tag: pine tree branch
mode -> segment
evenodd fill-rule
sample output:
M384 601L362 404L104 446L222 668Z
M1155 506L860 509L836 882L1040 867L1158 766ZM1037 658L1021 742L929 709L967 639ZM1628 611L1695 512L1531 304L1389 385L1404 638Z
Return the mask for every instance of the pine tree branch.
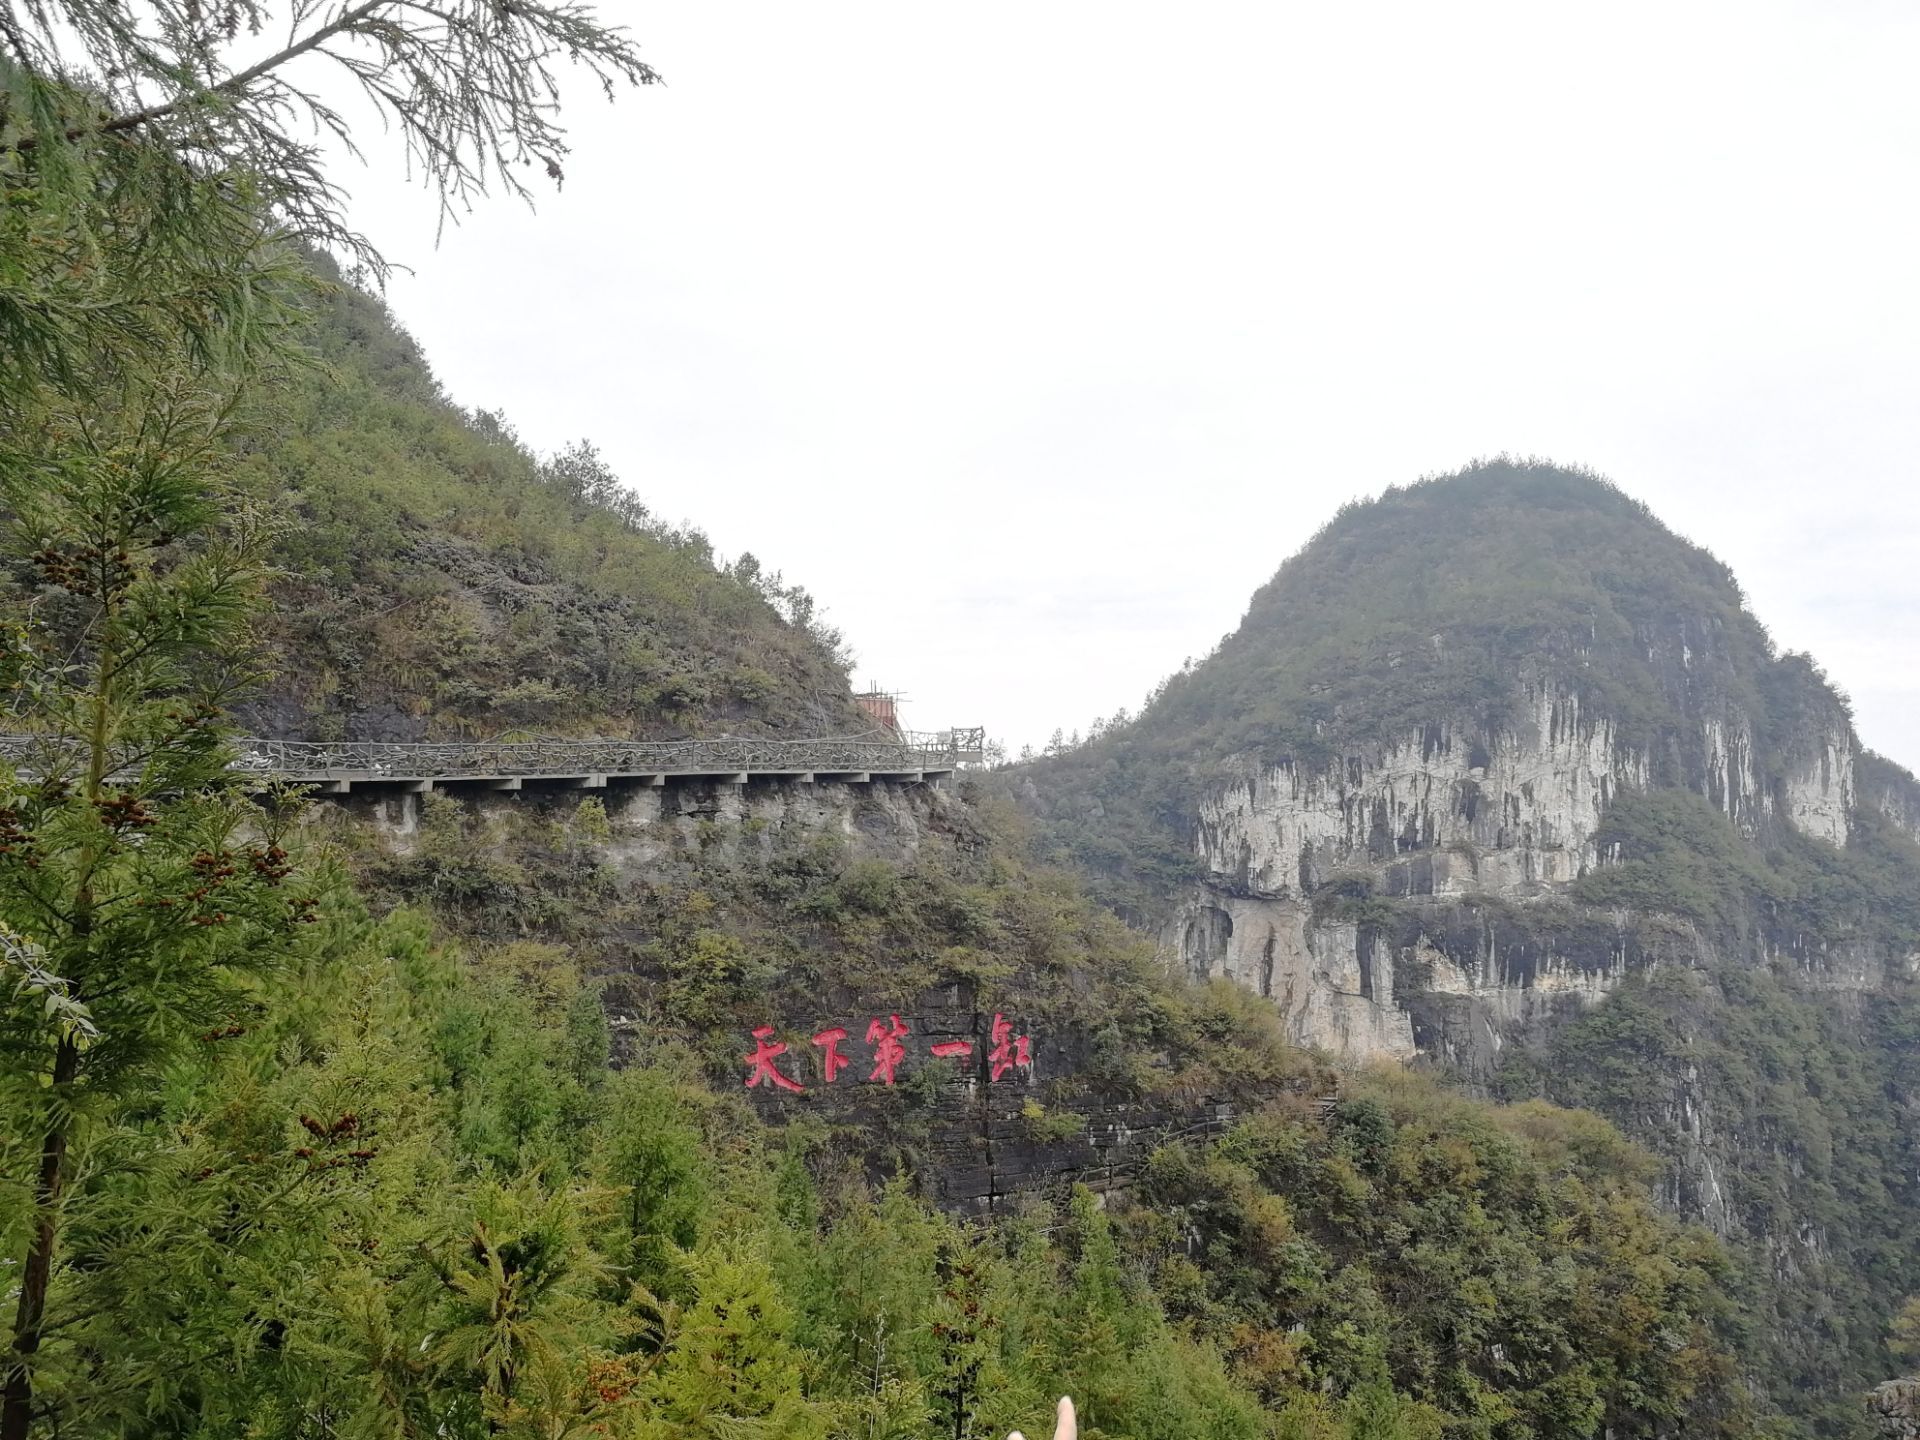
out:
M248 85L304 54L309 53L395 0L366 0L360 6L345 12L304 39L194 96L181 98L113 119L100 127L101 134L123 131L164 118L190 104L201 103L217 95L233 95L245 90ZM75 140L88 132L83 129L69 134L67 138Z

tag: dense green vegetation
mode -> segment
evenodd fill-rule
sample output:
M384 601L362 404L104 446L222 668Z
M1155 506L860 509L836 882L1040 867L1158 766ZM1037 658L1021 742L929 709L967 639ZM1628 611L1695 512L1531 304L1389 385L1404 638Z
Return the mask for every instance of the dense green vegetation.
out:
M1748 843L1719 810L1691 791L1663 789L1623 793L1608 810L1595 840L1613 859L1574 881L1569 897L1591 905L1681 916L1702 926L1724 953L1765 959L1783 955L1807 963L1811 956L1856 947L1875 960L1908 954L1920 945L1920 845L1876 810L1862 810L1845 850L1783 831L1762 848Z
M1602 1008L1509 1054L1496 1083L1509 1097L1537 1093L1604 1113L1668 1157L1674 1198L1692 1212L1714 1214L1736 1242L1750 1324L1745 1344L1761 1372L1789 1378L1775 1392L1821 1434L1857 1434L1862 1421L1850 1398L1895 1371L1899 1359L1887 1347L1888 1318L1920 1284L1920 1160L1913 1141L1920 1077L1913 1068L1920 1002L1908 960L1920 947L1920 846L1875 808L1862 808L1844 851L1788 834L1752 847L1701 797L1676 790L1624 795L1610 811L1601 837L1621 858L1571 886L1574 900L1654 917L1678 916L1705 935L1722 962L1703 972L1662 971L1630 986Z
M606 1070L609 1035L593 986L559 956L515 944L435 944L428 914L402 910L376 920L321 860L313 880L324 902L298 948L174 1062L166 1085L91 1126L79 1161L83 1184L40 1371L43 1399L66 1433L507 1434L986 1436L1037 1423L1062 1388L1079 1396L1091 1436L1587 1435L1604 1414L1619 1434L1663 1434L1658 1417L1689 1416L1689 1434L1732 1433L1726 1358L1705 1329L1717 1315L1714 1247L1657 1215L1644 1192L1645 1165L1599 1122L1538 1107L1505 1115L1399 1081L1323 1119L1283 1104L1210 1146L1165 1151L1136 1204L1100 1211L1084 1193L994 1227L943 1218L912 1197L911 1181L874 1186L827 1129L764 1126L733 1087L716 1092L678 1040L654 1041L622 1072Z
M1812 1434L1866 1434L1856 1399L1866 1389L1901 1370L1902 1357L1888 1346L1890 1319L1920 1286L1920 1158L1915 1145L1920 1079L1914 1065L1920 1031L1920 990L1907 978L1865 997L1810 990L1787 974L1729 966L1708 972L1660 971L1517 1056L1501 1075L1508 1094L1539 1092L1598 1111L1662 1150L1670 1165L1670 1197L1691 1209L1730 1219L1746 1361Z
M750 554L722 567L704 535L657 520L585 443L542 461L531 454L499 415L464 413L442 395L424 359L374 298L335 284L307 336L322 366L290 377L267 402L272 429L249 442L252 488L285 521L275 534L275 610L266 627L274 652L292 659L245 718L266 733L317 738L450 738L520 734L679 735L717 728L810 735L855 733L867 727L847 699L846 656L805 590L764 573Z
M1355 1393L1386 1377L1430 1406L1448 1434L1580 1434L1602 1425L1618 1434L1681 1425L1690 1433L1749 1433L1727 1356L1714 1336L1723 1254L1704 1231L1684 1235L1643 1203L1648 1161L1594 1117L1538 1104L1496 1110L1444 1095L1424 1081L1376 1076L1317 1126L1275 1112L1248 1123L1201 1155L1170 1149L1156 1158L1142 1191L1150 1206L1132 1218L1134 1232L1158 1258L1162 1285L1188 1285L1192 1312L1230 1322L1244 1363L1280 1396L1302 1376L1334 1370ZM1180 1225L1194 1225L1202 1236L1197 1269L1176 1241ZM1301 1315L1313 1317L1299 1334L1283 1328Z

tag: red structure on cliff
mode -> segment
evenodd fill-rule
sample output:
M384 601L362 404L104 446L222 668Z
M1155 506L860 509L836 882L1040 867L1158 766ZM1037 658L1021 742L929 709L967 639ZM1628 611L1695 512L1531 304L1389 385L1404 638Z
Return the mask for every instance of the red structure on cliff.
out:
M897 693L882 692L875 686L863 693L858 693L853 697L858 707L880 726L896 736L900 734L898 707L899 697Z

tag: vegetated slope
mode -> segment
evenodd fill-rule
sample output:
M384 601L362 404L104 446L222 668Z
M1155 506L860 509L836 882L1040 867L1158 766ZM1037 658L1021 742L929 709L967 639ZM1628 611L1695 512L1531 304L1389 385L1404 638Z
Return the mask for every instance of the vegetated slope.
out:
M1169 683L1142 728L1180 737L1181 746L1212 757L1256 750L1269 757L1334 757L1361 743L1391 741L1445 713L1502 717L1512 703L1515 666L1538 668L1573 685L1620 725L1623 744L1640 744L1675 716L1676 696L1647 656L1648 637L1665 633L1679 616L1703 637L1693 681L1727 687L1776 725L1791 724L1791 713L1776 714L1761 696L1773 651L1763 630L1746 609L1732 573L1704 550L1669 532L1646 507L1597 477L1556 467L1493 463L1347 505L1254 596L1241 626L1206 663Z
M741 1342L792 1357L744 1398L749 1419L804 1412L829 1434L997 1436L1043 1412L1058 1389L1075 1394L1094 1434L1146 1437L1747 1435L1756 1420L1731 1356L1727 1259L1711 1235L1660 1213L1648 1189L1653 1164L1600 1119L1538 1103L1510 1107L1453 1097L1421 1077L1354 1076L1333 1099L1324 1069L1280 1039L1273 1014L1244 990L1169 976L1139 939L1087 901L1070 877L1028 863L1016 817L992 799L903 787L825 796L794 786L730 801L692 788L632 807L569 796L426 800L417 832L395 835L348 808L312 816L388 928L431 927L441 950L423 997L443 1017L412 1022L448 1082L438 1100L444 1162L506 1184L589 1175L613 1186L613 1224L580 1237L579 1268L609 1264L688 1309L733 1305L742 1262L766 1289ZM1005 1014L1035 1036L1035 1076L1002 1086L925 1055L928 993L959 989L976 1015ZM1055 1182L1003 1197L996 1222L963 1224L926 1206L983 1163L989 1140L1025 1171L1126 1180L1101 1206ZM1187 1115L1114 1177L1089 1150L1089 1117L1180 1113ZM866 1018L905 1016L910 1051L896 1087L870 1082ZM741 1086L760 1026L790 1047L777 1062L807 1093ZM649 1406L677 1404L667 1378L701 1360L696 1326L637 1395ZM856 1067L829 1086L807 1037L836 1022ZM969 1136L950 1119L1005 1088ZM773 1433L817 1433L788 1418ZM598 1079L610 1053L624 1073Z
M997 777L1035 816L1044 853L1077 864L1104 898L1197 972L1231 974L1309 1022L1320 1005L1397 1023L1409 1046L1481 1091L1594 1107L1663 1157L1667 1201L1733 1240L1750 1312L1746 1360L1809 1434L1865 1434L1858 1393L1896 1370L1885 1327L1905 1296L1920 1288L1920 1157L1912 1138L1920 1097L1911 1039L1919 1022L1920 866L1913 778L1857 746L1845 706L1808 657L1777 653L1725 568L1603 480L1554 467L1495 462L1347 507L1255 597L1244 622L1216 653L1168 682L1140 717L1075 750Z
M846 1160L845 1137L816 1125L768 1126L666 1035L616 1073L597 989L543 931L508 945L455 936L442 909L375 915L337 882L324 885L306 941L155 1095L90 1129L85 1150L124 1223L77 1232L56 1294L63 1322L39 1360L43 1404L70 1427L294 1438L323 1420L341 1431L487 1435L995 1437L1041 1427L1057 1393L1078 1397L1089 1434L1150 1440L1490 1436L1746 1436L1755 1432L1713 1328L1726 1317L1714 1241L1657 1214L1639 1160L1602 1121L1541 1106L1496 1111L1411 1083L1368 1085L1327 1116L1276 1106L1215 1142L1179 1142L1157 1156L1136 1203L1098 1207L1084 1190L994 1226L961 1223L913 1199L913 1175L880 1183ZM1148 985L1141 999L1213 1017L1210 1041L1253 1039L1211 1006ZM873 872L823 871L814 895L871 895ZM14 1183L0 1190L0 1227L9 1235L31 1215ZM894 917L921 906L921 884L905 874ZM430 834L418 859L441 863L448 851ZM1017 886L994 897L1002 914L1022 905Z
M287 381L269 407L275 425L253 454L254 488L284 525L276 555L283 572L264 639L279 668L269 693L242 718L260 733L313 738L427 739L536 733L661 736L708 733L847 734L867 728L847 698L846 658L805 591L764 573L749 555L722 569L704 535L654 518L584 443L544 461L533 456L498 415L464 413L444 396L423 357L378 301L345 285L319 300L312 342L325 367Z

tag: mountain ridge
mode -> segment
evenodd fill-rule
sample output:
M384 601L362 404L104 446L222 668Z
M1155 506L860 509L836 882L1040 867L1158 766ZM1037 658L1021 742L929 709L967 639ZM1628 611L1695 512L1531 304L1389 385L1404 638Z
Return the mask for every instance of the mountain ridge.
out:
M238 718L245 729L282 738L398 740L508 737L536 733L674 738L714 733L849 735L871 727L851 702L846 651L809 594L744 555L724 566L701 531L659 521L586 442L537 458L499 414L462 410L446 397L423 355L381 302L345 283L326 264L310 336L316 366L273 387L271 432L248 446L244 479L267 512L286 519L275 535L274 610L261 621L266 650L290 658Z

